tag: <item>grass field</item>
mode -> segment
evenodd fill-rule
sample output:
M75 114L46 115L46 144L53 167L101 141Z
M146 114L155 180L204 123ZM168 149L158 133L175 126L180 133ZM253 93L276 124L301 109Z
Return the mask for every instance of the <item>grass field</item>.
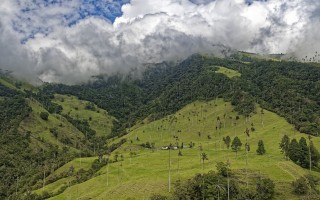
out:
M229 78L238 77L242 75L237 71L223 67L217 67L219 68L216 72L216 73L220 73L225 75Z
M211 102L196 102L188 105L175 114L153 122L133 127L125 137L129 141L112 154L111 159L116 154L123 155L124 160L116 162L102 168L95 177L83 183L72 186L67 189L61 194L50 199L126 199L130 197L137 199L145 199L155 193L168 194L168 161L169 151L159 149L170 143L174 144L178 141L180 146L183 141L185 148L181 150L183 155L178 157L178 150L171 150L171 174L172 182L177 180L190 178L201 171L199 146L201 145L209 159L204 166L205 171L214 170L217 162L229 160L232 169L240 176L244 176L246 165L244 146L246 140L245 129L254 126L255 130L248 139L251 149L248 156L249 180L249 186L253 187L253 177L262 176L270 177L276 184L276 199L300 199L291 193L291 182L300 176L306 174L308 170L303 169L290 161L285 160L279 149L279 142L285 133L291 138L308 137L298 132L282 118L273 113L266 110L261 115L261 109L257 107L257 113L247 119L242 116L236 121L236 114L230 104L219 99ZM233 139L236 135L240 138L243 144L241 151L237 154L224 146L222 139L228 135ZM267 153L261 156L256 154L257 144L261 138L264 142ZM139 145L146 142L155 143L156 150L144 149ZM46 191L53 193L55 182L52 186L48 185ZM313 138L315 145L320 146L320 138ZM196 143L193 148L186 148L190 142ZM131 159L129 151L137 153ZM221 129L215 129L221 121ZM320 173L312 172L316 176L320 177ZM112 142L118 142L120 138ZM220 122L216 119L220 117Z
M56 94L55 97L54 102L62 106L63 108L62 114L68 114L72 117L76 119L85 119L89 121L89 124L91 128L95 130L98 136L109 135L111 132L112 127L114 118L109 115L108 112L94 105L95 109L95 111L91 110L89 110L85 108L88 103L89 102L80 100L76 97L72 96L62 95Z

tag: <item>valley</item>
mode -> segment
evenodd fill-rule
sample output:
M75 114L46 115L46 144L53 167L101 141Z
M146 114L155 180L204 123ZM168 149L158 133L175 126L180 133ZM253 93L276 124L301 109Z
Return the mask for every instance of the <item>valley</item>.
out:
M106 78L98 77L94 82L82 85L47 84L40 87L33 87L23 82L17 83L14 78L3 75L0 82L3 124L1 131L7 135L1 138L5 144L2 162L11 161L10 168L2 168L2 172L7 178L2 195L10 198L37 199L155 199L179 199L180 191L189 192L188 185L199 178L210 177L225 184L226 180L217 167L225 164L230 168L232 187L231 199L262 198L256 190L261 180L270 180L274 186L271 199L295 199L308 198L312 195L317 198L320 178L319 165L320 154L316 149L320 146L319 129L318 81L315 81L319 68L312 65L292 62L267 61L254 58L248 62L195 55L174 66L166 64L157 65L146 70L142 79L115 76ZM220 195L225 199L227 194L226 186L218 186L226 189L210 189L210 181L205 194L203 188L190 190L199 192L194 198L204 195ZM304 193L297 194L293 182L303 180L308 187ZM288 136L287 150L279 145ZM257 151L262 143L264 149L261 153ZM310 172L308 154L312 156ZM241 141L239 146L234 146L237 138ZM311 88L306 91L302 89L307 85ZM298 146L294 146L294 141L299 141ZM309 69L305 71L300 65ZM22 143L25 149L21 149Z

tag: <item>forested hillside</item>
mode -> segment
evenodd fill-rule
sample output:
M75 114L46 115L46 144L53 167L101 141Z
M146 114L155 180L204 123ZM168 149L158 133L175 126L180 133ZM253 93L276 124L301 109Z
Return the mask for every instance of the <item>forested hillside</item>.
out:
M33 91L28 85L16 81L11 77L1 74L0 79L0 106L1 110L0 115L0 131L1 135L0 140L1 145L0 156L0 173L1 177L0 188L0 199L20 199L18 198L35 199L31 191L51 182L57 178L46 179L52 172L71 160L76 157L81 156L90 156L95 154L104 148L105 140L101 139L106 137L111 131L113 118L104 110L91 103L91 107L86 109L85 104L76 99L73 101L74 105L79 107L78 111L84 114L80 117L87 117L80 120L77 116L69 115L70 109L66 106L55 103L54 96L46 94L41 91ZM108 122L108 124L95 123L97 119L100 122ZM94 126L90 127L91 120ZM64 112L67 108L69 112ZM102 132L101 129L107 129Z
M43 89L51 93L71 94L83 99L91 101L103 108L107 109L120 120L121 124L117 131L123 132L125 127L130 127L137 121L151 115L151 118L157 118L175 112L183 106L195 100L207 100L222 97L232 102L236 111L247 116L254 111L254 103L260 103L263 108L271 110L284 117L291 123L295 125L296 129L302 132L317 136L320 132L320 68L312 64L282 61L268 61L251 58L251 62L244 62L233 58L225 59L206 57L199 55L195 55L174 66L164 63L153 66L146 70L142 78L138 80L133 80L126 77L104 77L90 84L73 86L59 85L49 85ZM220 68L216 66L221 66L238 71L242 76L230 78L220 73L214 73Z

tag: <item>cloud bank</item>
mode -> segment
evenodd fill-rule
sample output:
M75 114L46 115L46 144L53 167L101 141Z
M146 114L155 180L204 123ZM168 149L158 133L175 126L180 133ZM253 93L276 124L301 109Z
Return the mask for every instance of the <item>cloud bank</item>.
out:
M194 53L211 53L218 54L222 46L229 47L234 49L259 53L291 53L297 56L313 55L315 51L320 51L320 37L318 31L320 24L320 0L272 0L258 1L236 0L134 0L128 1L102 0L95 4L82 0L65 1L51 0L1 0L0 5L0 68L13 71L17 76L34 80L38 78L47 82L78 83L88 80L91 76L102 74L126 73L134 69L140 69L144 63L160 62L166 60L182 59Z

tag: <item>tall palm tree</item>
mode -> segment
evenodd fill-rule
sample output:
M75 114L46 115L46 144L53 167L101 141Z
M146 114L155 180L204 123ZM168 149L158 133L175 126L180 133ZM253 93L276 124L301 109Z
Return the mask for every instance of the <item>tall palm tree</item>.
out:
M248 189L248 154L249 148L248 137L250 136L250 132L248 128L247 127L245 132L246 134L246 148L245 146L246 150L246 182L247 182L246 184Z
M108 150L106 154L107 154L107 187L109 184L109 167L110 157L110 153Z
M203 189L204 185L204 161L207 160L208 160L207 154L203 152L202 154L201 152L201 157L200 155L202 162L202 199L204 200L205 199L204 196L204 187Z
M229 174L229 170L227 170L227 190L228 200L230 200L230 181ZM227 163L227 167L230 167L230 163L228 158Z
M168 171L168 189L170 193L171 191L171 148L173 147L171 143L170 143L168 147L169 153L169 161L168 166L169 164Z
M203 152L204 153L201 153L202 167L202 176L204 173L204 161L207 160L208 160L207 154Z
M183 155L181 151L182 150L179 150L178 157L178 175L180 180L180 156L182 156Z
M309 141L309 168L311 174L312 163L311 150L311 137L310 134L308 137Z
M221 190L225 190L223 186L223 185L218 182L218 183L213 186L217 189L218 189L218 195L217 193L218 197L218 200L220 200L220 192Z

